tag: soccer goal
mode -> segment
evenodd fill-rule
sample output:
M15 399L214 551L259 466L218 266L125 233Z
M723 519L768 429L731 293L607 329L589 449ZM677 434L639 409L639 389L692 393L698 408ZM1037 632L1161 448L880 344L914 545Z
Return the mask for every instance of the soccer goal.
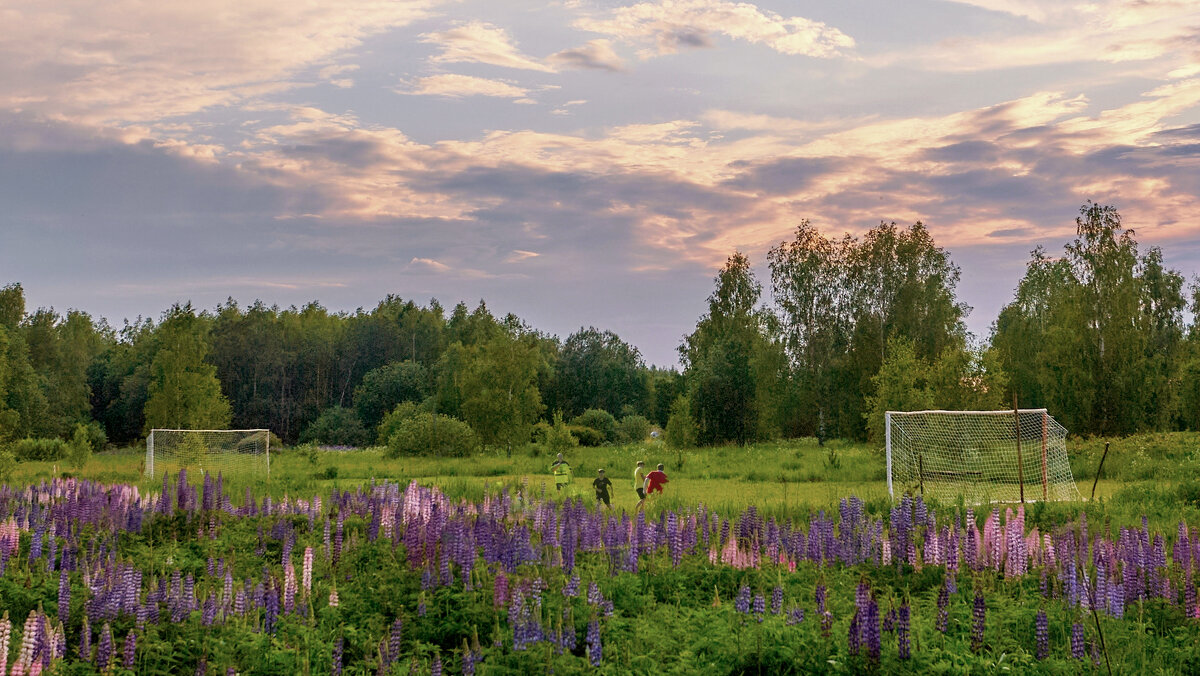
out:
M1068 500L1080 500L1080 495L1069 465L1065 444L1067 430L1043 409L1022 409L1002 411L944 411L886 412L887 489L894 499L897 492L919 494L945 502L953 502L960 496L968 503Z
M185 468L192 472L224 473L225 475L268 476L270 467L270 432L265 429L239 430L201 430L153 429L147 440L145 470L147 475L160 475L164 472L174 473Z

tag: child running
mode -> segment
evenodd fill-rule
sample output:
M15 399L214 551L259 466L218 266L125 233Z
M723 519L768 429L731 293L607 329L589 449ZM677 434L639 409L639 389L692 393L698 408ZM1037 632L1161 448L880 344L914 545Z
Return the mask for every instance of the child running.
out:
M598 476L593 482L594 487L598 504L602 502L606 507L611 508L609 489L612 485L611 480L605 476L605 469L598 469Z
M648 474L646 478L647 487L646 488L646 495L656 492L663 493L663 486L670 481L664 471L664 465L659 463L656 470Z
M639 498L637 505L635 506L635 510L641 508L645 500L645 478L644 461L638 460L633 475L633 486Z

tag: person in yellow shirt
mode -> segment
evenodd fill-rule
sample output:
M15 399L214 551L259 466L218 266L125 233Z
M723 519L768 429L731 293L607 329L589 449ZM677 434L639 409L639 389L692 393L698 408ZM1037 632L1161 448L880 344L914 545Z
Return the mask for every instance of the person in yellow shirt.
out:
M638 460L633 475L633 482L634 488L639 498L638 502L634 509L640 509L645 501L645 462Z
M569 486L572 476L570 465L566 462L562 453L558 453L555 461L551 464L550 469L554 477L555 486L557 491L562 492L565 487Z

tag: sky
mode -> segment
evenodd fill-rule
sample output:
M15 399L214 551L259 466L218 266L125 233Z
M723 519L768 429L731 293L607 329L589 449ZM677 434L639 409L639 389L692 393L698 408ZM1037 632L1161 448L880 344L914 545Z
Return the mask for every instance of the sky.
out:
M766 253L806 218L827 235L860 234L883 221L922 222L962 269L958 298L973 307L967 327L981 338L1013 292L1034 246L1060 253L1085 200L1116 206L1143 246L1162 246L1167 263L1190 278L1200 270L1200 4L1190 0L729 1L725 0L461 0L193 0L189 2L0 0L0 284L22 282L30 307L79 308L119 326L124 318L155 317L177 300L210 309L227 298L287 306L317 300L332 311L370 309L389 292L419 302L486 304L563 338L585 325L611 330L639 348L650 364L673 365L680 340L704 311L716 271L735 249L751 257L770 301Z

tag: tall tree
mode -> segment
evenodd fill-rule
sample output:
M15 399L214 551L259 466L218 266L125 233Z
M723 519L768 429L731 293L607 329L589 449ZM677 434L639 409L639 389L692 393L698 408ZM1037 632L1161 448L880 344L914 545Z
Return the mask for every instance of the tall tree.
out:
M209 351L209 327L204 317L198 317L189 304L172 306L157 329L157 349L151 363L145 410L145 426L147 431L154 428L205 429L221 429L229 426L231 412L229 403L221 391L215 367L205 361Z
M460 377L461 409L463 418L487 444L504 447L510 455L514 446L522 446L529 441L532 428L544 410L537 385L539 373L546 365L544 354L535 336L530 334L518 335L503 331L484 342L466 349L470 357Z
M567 417L573 417L588 409L603 409L616 416L643 411L646 407L648 392L644 362L638 349L621 340L615 333L589 327L570 334L558 354L556 377L556 404Z

